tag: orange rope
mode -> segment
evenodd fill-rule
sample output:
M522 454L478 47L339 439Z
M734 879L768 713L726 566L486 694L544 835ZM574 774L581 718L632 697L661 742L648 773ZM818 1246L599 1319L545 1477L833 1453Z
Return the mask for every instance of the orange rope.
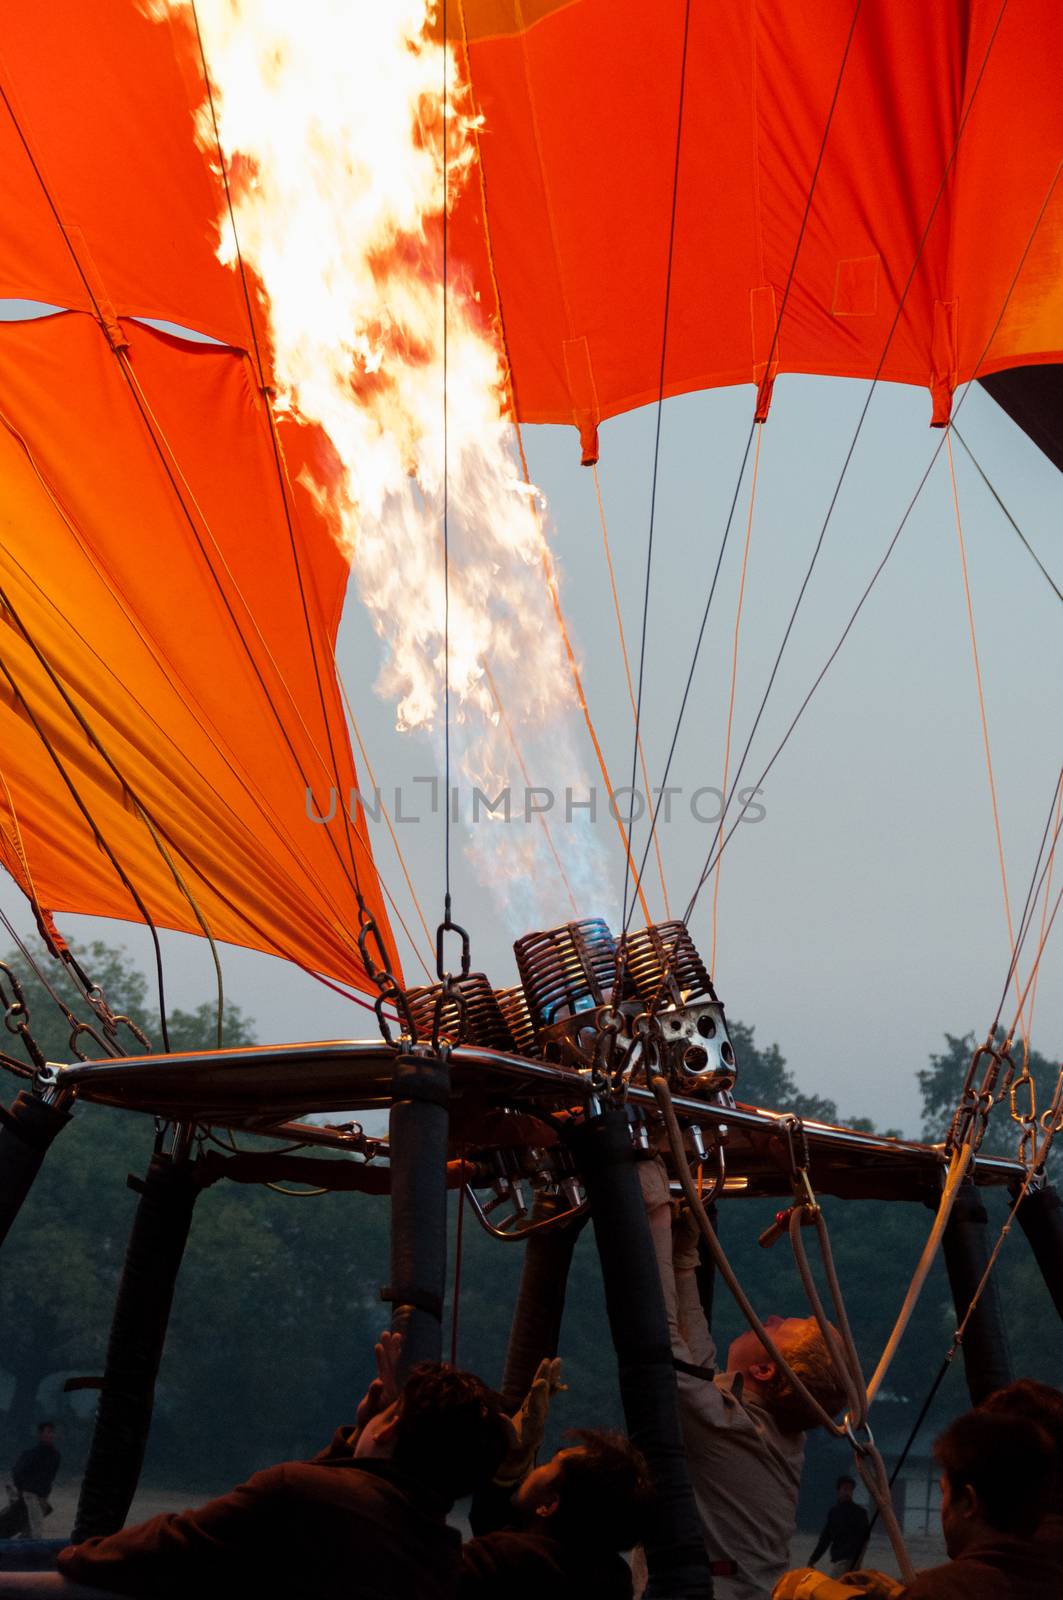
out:
M650 804L650 781L641 733L638 729L638 716L634 689L608 534L597 462L592 466L604 551L609 574L612 596L632 713L635 720L638 752L645 787L646 803ZM664 872L659 831L654 827L653 841L666 918L671 919L670 907Z
M612 797L614 791L601 746L592 719L561 607L557 580L549 548L543 538L542 547L542 564L577 697L608 794ZM613 809L618 831L636 886L639 900L646 922L650 924L651 918L630 847L630 839L618 812ZM524 479L530 487L531 481L519 422L514 416L514 424Z
M740 627L743 605L757 485L761 442L763 429L758 425L757 432L749 504L733 638L732 664L722 788L722 794L725 798L727 794L737 675ZM716 973L718 909L722 851L718 851L715 869L712 908L712 925L710 973Z
M496 705L499 715L517 761L527 790L532 789L531 781L520 749L516 741L511 724L489 667L484 662L484 673ZM543 813L539 811L538 818L544 832L559 874L564 884L574 914L578 919L579 909L572 890L571 884L558 852L549 826Z
M434 942L391 820L390 814L381 796L379 801L396 855L425 936L430 959L434 962ZM354 733L369 780L379 797L379 787L346 688L333 651L333 657L337 678L347 715ZM431 984L435 981L435 974L424 961L401 914L396 911L403 929L418 960Z
M1049 855L1045 877L1044 897L1039 938L1039 952L1044 946L1052 877L1063 809L1063 786L1061 786L1055 812L1053 840ZM1033 981L1030 994L1027 1024L1030 1036L1032 1036L1033 1018L1039 975L1039 959L1033 971Z
M1001 878L1009 947L1014 962L1015 944L1005 861L982 680L964 539L951 441L951 431L946 431L946 443L952 494L960 553L967 613L976 680L981 725ZM1023 1020L1024 1059L1029 1056L1029 1032ZM1016 962L1015 981L1016 995L1020 996L1020 981ZM1019 999L1019 1016L1023 1018L1023 1000Z

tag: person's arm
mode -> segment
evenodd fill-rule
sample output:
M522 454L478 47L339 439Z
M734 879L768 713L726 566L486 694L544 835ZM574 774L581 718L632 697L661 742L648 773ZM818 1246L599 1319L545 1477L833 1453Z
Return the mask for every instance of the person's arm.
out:
M226 1585L244 1566L248 1552L276 1538L279 1531L270 1510L283 1479L284 1468L273 1466L227 1494L193 1511L161 1515L112 1535L92 1538L59 1552L57 1570L69 1579L126 1594L186 1597L199 1586L206 1592Z
M831 1541L832 1533L832 1517L829 1513L826 1522L809 1560L809 1566L813 1566L827 1549Z
M680 1335L689 1352L691 1363L704 1368L716 1369L717 1351L707 1320L697 1280L699 1257L700 1227L688 1209L684 1206L675 1219L672 1230L672 1250L677 1299L678 1324Z

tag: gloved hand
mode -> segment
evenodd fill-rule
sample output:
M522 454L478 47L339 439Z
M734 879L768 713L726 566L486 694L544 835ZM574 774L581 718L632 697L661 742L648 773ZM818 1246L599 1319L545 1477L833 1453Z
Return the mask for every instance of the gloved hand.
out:
M567 1389L560 1376L561 1362L556 1356L540 1362L527 1395L519 1409L510 1420L512 1439L507 1455L501 1464L494 1480L499 1485L517 1485L531 1470L544 1436L550 1402L554 1395Z

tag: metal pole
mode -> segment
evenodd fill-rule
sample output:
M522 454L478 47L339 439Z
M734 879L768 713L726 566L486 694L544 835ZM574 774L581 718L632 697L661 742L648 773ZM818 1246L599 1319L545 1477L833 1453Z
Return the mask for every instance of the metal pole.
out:
M588 1197L602 1271L608 1316L617 1359L621 1395L629 1436L647 1457L658 1493L654 1520L645 1542L649 1578L646 1600L702 1600L713 1595L712 1579L688 1469L679 1418L678 1393L662 1287L638 1179L626 1114L611 1108L577 1126L568 1136Z
M10 1107L0 1107L0 1244L5 1239L39 1171L50 1144L71 1119L72 1093L33 1095L21 1090Z
M955 1307L957 1326L962 1322L988 1265L990 1252L987 1234L988 1217L984 1206L972 1183L966 1181L960 1189L944 1232L943 1251ZM991 1393L1012 1382L1013 1376L1004 1320L996 1280L991 1275L964 1331L962 1347L967 1385L973 1405L977 1405Z
M144 1180L128 1179L140 1195L118 1291L91 1448L82 1483L72 1542L117 1531L123 1526L137 1486L150 1429L156 1380L162 1355L175 1286L200 1186L180 1129L173 1154L154 1154Z
M541 1360L557 1356L568 1278L575 1245L582 1227L582 1220L530 1236L526 1243L519 1288L507 1350L502 1390L508 1411L515 1411L525 1398ZM569 1207L571 1201L562 1195L539 1195L533 1204L531 1222L542 1221Z
M446 1168L448 1151L450 1072L446 1048L438 1055L403 1054L396 1059L392 1081L392 1102L389 1123L391 1190L390 1284L380 1292L392 1305L392 1328L404 1335L400 1371L403 1377L416 1363L441 1360L447 1241L447 1199Z

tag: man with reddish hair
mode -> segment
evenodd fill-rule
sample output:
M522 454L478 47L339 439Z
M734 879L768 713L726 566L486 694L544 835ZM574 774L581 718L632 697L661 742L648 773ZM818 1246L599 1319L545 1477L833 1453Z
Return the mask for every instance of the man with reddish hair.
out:
M733 1340L722 1372L696 1284L698 1226L686 1211L674 1215L664 1163L654 1159L640 1165L643 1194L658 1261L679 1388L680 1414L689 1468L713 1571L716 1600L763 1600L788 1566L804 1457L805 1433L817 1421L752 1329ZM840 1409L844 1399L827 1346L814 1319L770 1316L763 1322L792 1369L831 1416Z

